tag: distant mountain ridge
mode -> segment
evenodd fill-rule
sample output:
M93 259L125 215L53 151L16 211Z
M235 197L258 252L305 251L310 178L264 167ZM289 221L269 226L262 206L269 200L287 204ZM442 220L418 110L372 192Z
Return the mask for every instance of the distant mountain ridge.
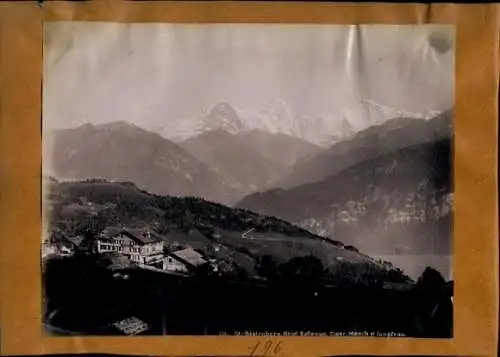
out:
M280 164L289 167L295 164L299 160L314 155L322 149L321 147L296 137L281 133L280 132L273 134L256 129L240 134L239 136L241 140L251 143L253 149L259 152L270 160L276 164Z
M86 124L80 127L69 129L58 129L46 133L43 145L50 148L44 169L55 177L72 180L95 178L134 182L140 187L156 193L180 196L199 195L215 202L231 204L236 202L247 194L265 189L288 172L290 168L297 159L311 154L319 150L317 146L283 134L271 134L254 130L239 132L240 126L232 121L226 121L220 110L232 116L230 109L220 107L212 117L214 127L221 126L234 133L221 129L208 130L197 136L179 143L175 143L157 134L125 122L116 122L100 125Z
M285 101L275 100L264 110L253 113L244 112L237 110L227 102L218 102L202 111L200 116L175 120L163 127L155 125L154 130L158 132L163 136L175 142L181 142L214 130L224 130L233 134L249 133L255 131L271 134L284 135L305 141L315 146L324 146L344 139L342 125L336 125L332 118L314 117L295 114ZM349 120L344 117L344 121Z
M373 126L359 132L350 139L335 144L311 157L306 158L296 163L291 173L275 184L275 187L288 188L319 181L326 177L339 172L357 163L406 147L422 143L430 142L452 136L452 126L453 110L449 110L431 119L426 120L411 118L397 118L389 120L379 125Z
M125 122L114 122L109 124L97 125L88 124L72 129L59 129L45 134L44 143L50 152L48 162L44 168L47 174L60 178L76 180L93 178L133 182L142 188L157 193L178 196L199 195L218 202L231 202L235 193L227 179L219 175L207 165L197 159L178 145L156 134Z
M179 143L180 146L211 167L221 175L227 178L243 191L252 192L279 178L287 168L286 166L277 164L268 159L262 154L254 149L251 145L238 135L234 135L226 131L220 129L207 132Z
M371 254L451 254L452 201L453 197L452 174L453 161L452 140L450 136L388 152L355 164L320 181L299 186L289 189L276 189L250 195L238 203L236 207L248 209L263 214L275 216L298 225L317 234L328 236L347 244L352 244Z
M282 100L274 100L264 110L248 111L237 109L227 102L217 102L211 106L206 108L197 116L175 119L170 119L168 123L154 126L154 130L166 138L175 142L180 142L212 130L224 130L233 134L237 134L255 130L272 134L282 134L300 139L307 142L324 147L349 139L354 132L363 128L355 127L352 116L362 116L367 125L379 125L392 118L410 117L417 119L426 119L441 114L435 110L430 110L423 112L417 112L385 106L370 99L361 100L361 107L367 109L362 113L356 113L350 110L334 114L316 115L309 115L293 111L289 104ZM369 118L364 116L370 112Z
M284 134L272 134L255 130L234 134L218 128L180 142L179 145L219 173L233 182L235 187L248 193L264 189L270 186L288 172L297 159L317 152L321 148L297 138L288 136Z

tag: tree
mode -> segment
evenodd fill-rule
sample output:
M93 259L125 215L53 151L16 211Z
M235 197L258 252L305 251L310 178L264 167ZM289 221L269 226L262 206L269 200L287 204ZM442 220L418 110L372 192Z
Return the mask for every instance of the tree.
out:
M281 281L288 283L296 283L306 285L313 285L318 283L324 279L327 275L327 273L323 266L321 260L311 255L303 257L294 257L287 262L279 265L279 276Z
M407 275L399 268L393 268L395 269L388 270L387 277L387 278L390 282L399 283L406 283L411 281L411 278Z
M215 276L215 272L214 269L211 264L203 264L199 266L198 266L194 269L193 274L194 277L202 280L213 277Z
M420 332L425 335L430 334L434 336L448 336L451 334L452 324L453 307L451 302L449 286L439 272L433 268L427 267L417 282L417 292L418 296L417 303L415 307L415 314L421 330Z
M80 242L79 250L81 253L88 254L93 254L97 253L97 242L95 236L95 234L90 230L88 230L83 233L83 239L81 243Z
M389 276L389 271L365 262L354 263L346 261L340 261L335 264L330 279L337 287L348 288L381 288L385 282L390 281Z
M334 270L331 276L331 279L334 284L341 287L352 286L357 284L359 279L359 275L355 265L351 263L344 261L337 262Z
M185 216L181 218L180 223L180 228L186 232L190 231L195 225L195 221L191 214L188 212Z
M240 266L236 266L235 268L234 275L237 280L242 281L246 280L247 279L249 275L247 271L242 267Z
M220 276L227 279L232 280L236 280L245 279L248 275L244 268L238 265L237 262L230 258L225 258L227 259L220 260L218 266L218 271Z
M344 247L344 249L356 252L359 252L359 250L355 247L351 245L348 245Z
M274 277L275 277L278 272L278 263L275 258L270 255L264 255L257 261L255 269L258 275L266 279L270 279Z
M440 288L445 286L446 282L440 272L430 267L426 267L426 268L422 274L419 278L417 282L417 287L427 289Z

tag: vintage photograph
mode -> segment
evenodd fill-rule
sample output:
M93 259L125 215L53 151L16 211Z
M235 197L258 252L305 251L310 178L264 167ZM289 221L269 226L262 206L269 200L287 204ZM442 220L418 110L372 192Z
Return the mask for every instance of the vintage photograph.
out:
M454 27L445 25L173 24L153 23L48 22L44 24L43 123L41 268L43 333L56 336L123 335L188 335L347 336L453 338L453 195Z

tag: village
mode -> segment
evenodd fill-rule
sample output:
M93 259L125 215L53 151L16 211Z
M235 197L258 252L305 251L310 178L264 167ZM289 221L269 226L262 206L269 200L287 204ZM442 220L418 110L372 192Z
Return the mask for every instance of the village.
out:
M401 281L399 273L374 260L372 275L357 274L362 265L344 264L345 257L368 258L357 252L353 246L338 246L335 259L337 270L331 274L315 256L296 257L273 266L273 257L265 255L253 262L255 271L251 272L230 259L242 253L230 243L233 253L223 252L227 247L227 231L201 226L182 233L174 229L166 230L163 235L149 226L137 227L103 225L101 229L86 229L79 235L53 228L42 242L42 273L44 277L44 328L53 335L93 334L110 335L217 334L222 331L228 334L234 334L251 328L256 331L283 331L308 326L307 330L318 332L330 331L341 332L347 329L351 321L356 321L358 329L378 332L397 331L409 335L431 333L440 335L449 333L447 322L453 287L436 272L426 270L420 283L409 280ZM264 234L252 228L234 234L243 241L264 246L280 239L280 233ZM423 330L412 322L414 314L419 308L429 308L437 302L438 307L432 307L432 315L445 320L438 322L438 331L431 330L433 322ZM293 323L287 319L287 307L298 304L308 306ZM277 324L270 327L254 317L273 313ZM208 240L204 250L194 236ZM370 293L373 298L367 306L362 295ZM381 319L395 309L385 325L380 324ZM240 309L230 309L236 301ZM377 326L371 325L371 321L378 321ZM203 295L203 303L196 299Z
M93 257L101 261L107 262L106 267L116 281L132 280L130 284L135 285L137 276L142 276L141 271L145 274L158 274L168 279L169 277L177 279L193 275L199 267L206 267L216 275L219 270L216 260L208 258L198 251L188 246L171 245L165 236L146 228L107 227L98 234L63 235L51 235L51 239L43 239L42 244L42 261L46 264L55 260L78 260L78 257ZM151 318L141 318L127 313L114 317L113 308L106 308L102 315L109 315L110 322L103 325L98 330L110 331L115 334L130 335L146 334L153 328ZM64 315L60 309L53 309L47 312L44 325L47 331L54 335L72 335L71 329L56 327L53 322L56 316ZM127 273L132 268L132 276Z
M444 313L445 322L439 321L435 334L449 334L446 309L450 307L449 297L452 293L451 282L440 284L429 291L415 288L415 283L399 284L387 281L381 289L360 286L350 288L328 285L302 285L299 275L291 284L263 284L262 279L233 276L226 280L224 260L211 259L201 251L186 244L180 246L172 238L146 228L107 227L99 233L86 233L82 235L59 235L42 243L43 272L45 281L44 306L44 328L53 335L71 335L81 333L104 335L218 334L221 330L229 334L235 334L245 330L266 331L271 327L262 324L254 317L272 313L276 320L273 331L299 329L306 325L310 331L323 332L327 330L336 332L345 330L354 318L362 331L399 331L406 334L422 334L426 332L412 322L414 312L421 306L437 300L439 306L431 308L439 320ZM297 313L295 322L287 320L287 307L299 303L308 307ZM393 317L384 325L371 326L371 321L378 321L394 309ZM368 305L360 293L363 289L373 297ZM221 279L205 278L206 271L211 271L210 276L221 276ZM249 239L257 237L245 231L242 237ZM235 303L244 309L230 309ZM202 303L197 299L203 295Z
M168 238L148 229L108 227L94 237L87 237L83 234L74 236L63 235L57 240L45 239L42 243L42 260L54 257L70 257L78 253L83 254L96 254L110 256L113 260L113 267L118 268L133 266L154 271L175 274L187 275L195 269L205 265L211 268L215 273L218 269L215 260L205 257L201 252L189 247L173 247L166 243Z

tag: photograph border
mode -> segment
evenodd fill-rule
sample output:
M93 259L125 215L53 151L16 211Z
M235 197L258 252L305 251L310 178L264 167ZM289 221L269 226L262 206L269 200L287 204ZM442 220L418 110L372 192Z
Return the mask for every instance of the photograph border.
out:
M112 2L48 2L40 4L33 2L5 2L0 4L0 67L1 89L0 163L1 167L0 234L0 345L2 355L66 353L114 353L142 355L195 356L219 355L224 356L264 355L277 356L318 356L359 354L382 355L386 354L407 355L459 355L496 356L498 323L498 250L497 169L498 35L498 6L494 4L378 4L226 2L175 2L171 1L145 2L118 1ZM406 338L332 337L210 336L106 337L44 337L41 319L41 301L40 244L42 228L41 221L41 119L42 93L43 21L76 21L131 22L223 23L421 24L431 23L454 24L456 29L454 144L454 235L453 256L455 289L454 296L454 338L441 340Z

